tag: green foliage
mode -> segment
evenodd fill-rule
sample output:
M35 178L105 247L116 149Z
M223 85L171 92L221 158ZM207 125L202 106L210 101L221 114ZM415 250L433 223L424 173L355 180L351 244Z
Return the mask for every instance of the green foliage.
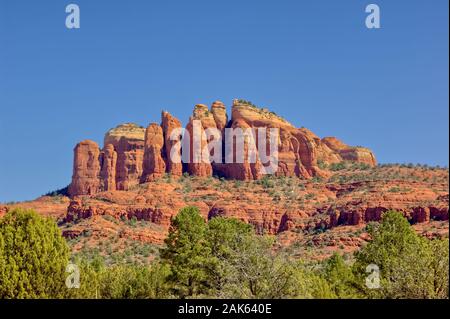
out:
M268 175L263 175L265 176L258 181L256 182L259 184L265 189L273 188L275 185L273 181Z
M97 258L89 262L85 259L77 260L77 264L80 270L80 287L77 289L71 289L71 298L108 299L145 299L166 298L170 296L166 280L169 273L168 266L157 263L154 263L151 267L147 266L131 265L117 265L109 267L105 266L101 258Z
M137 225L137 221L138 223L136 216L132 216L131 219L128 220L127 224L132 227L136 227Z
M251 226L233 218L216 217L208 223L207 240L210 247L212 261L209 274L210 278L210 288L209 295L222 298L300 298L330 297L332 293L327 283L320 277L296 262L292 261L286 254L273 251L274 237L256 235Z
M293 275L293 297L305 299L336 299L337 297L327 280L324 277L324 276L314 269L310 269L305 265L299 261L296 266L295 271Z
M322 160L318 160L317 163L319 168L322 169L328 169L328 164Z
M323 179L319 176L314 176L311 180L312 183L319 183L323 182Z
M253 232L252 226L237 219L232 218L216 217L209 222L206 233L206 240L210 248L211 254L216 257L220 258L229 256L230 252L238 248L237 246L239 243L238 238L246 236L251 236Z
M250 106L254 108L258 108L259 107L255 105L250 101L248 101L244 99L238 99L238 103Z
M335 254L324 262L324 277L329 284L331 289L333 293L337 298L346 299L358 298L359 296L358 291L355 287L355 279L351 268L345 262L341 255Z
M251 226L235 219L219 217L213 219L206 225L196 209L192 207L188 207L180 211L172 221L168 237L166 243L167 247L161 250L161 256L163 260L170 268L171 273L168 278L175 294L180 297L196 297L200 296L226 298L279 298L303 296L316 296L321 292L313 292L316 283L321 282L327 295L332 295L331 291L321 278L308 275L308 284L304 287L298 285L299 273L295 263L289 260L287 256L273 252L273 237L255 235ZM302 274L306 278L306 271Z
M347 166L345 162L341 162L337 163L332 163L329 167L330 170L333 171L338 171L343 170L347 168Z
M69 249L56 224L53 220L41 217L32 210L14 209L0 219L0 298L56 298L65 297L67 292L65 285L66 274L65 270L69 259Z
M448 243L432 242L416 234L407 221L400 213L393 211L384 213L380 225L369 229L372 240L356 254L356 261L354 265L354 270L359 279L360 287L368 297L379 298L448 298ZM380 279L381 287L377 289L369 289L365 286L366 268L370 263L378 266L380 270Z
M387 191L389 192L396 193L401 192L401 188L399 187L392 187Z
M165 266L156 265L152 267L140 266L133 266L119 265L117 266L109 267L103 271L100 283L100 292L102 298L113 299L134 299L157 298L161 298L167 296L167 291L165 282L165 278L168 273L168 268Z
M295 296L294 273L295 269L288 259L280 255L270 252L274 241L270 237L252 235L254 236L241 236L237 238L237 244L235 244L235 249L230 250L229 256L220 260L223 269L227 269L226 276L223 281L223 285L218 293L219 297L232 298L283 298Z
M66 187L52 191L49 192L44 195L45 196L57 197L58 196L68 196L68 186L66 186Z
M102 260L98 256L91 261L89 261L86 259L77 259L75 263L79 266L80 276L79 281L80 287L75 289L70 289L70 298L81 298L96 299L101 298L100 286L101 278L101 274L104 270L105 267Z
M432 277L434 278L433 293L434 298L447 299L449 298L449 238L441 240L435 240L431 241L430 246L432 253L431 267L430 270L432 273Z
M253 230L251 226L236 219L232 218L216 217L209 222L205 236L211 254L208 266L209 285L210 289L209 294L217 295L222 293L223 287L227 281L231 270L224 261L229 259L235 251L239 249L239 245L241 237L248 237L253 234Z
M180 210L176 217L172 219L168 236L165 241L166 248L161 249L160 253L162 260L170 266L171 273L169 280L173 286L174 293L182 298L191 296L201 293L206 290L207 273L205 268L210 253L205 241L206 224L196 207L187 207Z

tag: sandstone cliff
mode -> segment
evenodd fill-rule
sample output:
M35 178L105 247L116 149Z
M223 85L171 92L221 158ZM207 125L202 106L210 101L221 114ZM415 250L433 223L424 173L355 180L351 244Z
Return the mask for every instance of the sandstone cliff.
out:
M198 142L201 151L214 140L221 141L218 149L225 153L226 149L224 140L226 128L253 129L253 135L244 135L243 146L244 162L236 162L237 155L233 155L233 163L226 163L224 154L218 155L221 161L211 162L203 160L206 155L194 151L194 138L182 140L181 135L174 139L171 135L173 130L182 128L181 122L167 112L162 113L161 124L152 123L146 129L131 123L121 124L105 134L103 150L93 141L84 141L75 146L73 177L69 189L70 196L91 195L102 191L127 190L137 185L155 180L167 173L180 177L184 171L192 175L205 177L215 175L238 180L257 180L265 174L262 169L270 164L262 160L268 151L269 133L265 135L265 143L256 132L261 128L274 128L279 130L276 148L278 152L278 163L273 175L280 176L294 176L307 179L315 176L326 177L330 175L327 165L344 161L363 163L372 166L376 165L375 155L368 149L361 147L351 147L333 137L320 138L306 128L297 128L281 117L266 109L259 108L244 100L234 100L231 109L231 119L228 119L225 105L219 101L215 101L210 108L202 104L196 105L185 130L193 137L195 122L200 123L199 127L200 137ZM181 156L183 152L189 156L182 162L175 162L171 160L171 151ZM218 129L219 136L207 135L210 129ZM237 153L236 136L232 146L233 154ZM206 157L214 158L214 148ZM254 161L249 161L248 154L254 154Z

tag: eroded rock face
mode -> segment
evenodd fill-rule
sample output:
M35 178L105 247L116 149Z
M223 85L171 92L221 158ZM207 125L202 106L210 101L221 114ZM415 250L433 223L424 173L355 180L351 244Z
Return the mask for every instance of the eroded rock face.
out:
M217 164L213 167L220 173L218 174L229 178L239 180L254 180L259 179L261 175L260 168L260 163L257 157L256 162L250 163L248 159L248 155L251 150L251 139L255 140L255 136L248 134L242 134L242 139L244 142L241 150L237 142L238 138L236 133L236 136L227 135L226 138L231 139L234 141L230 144L230 148L233 155L230 163ZM243 133L246 130L251 128L244 120L240 119L231 122L231 128L236 129L241 129ZM238 155L241 153L243 154L242 158ZM228 152L226 148L224 152Z
M114 148L113 144L107 144L104 149L101 155L101 162L102 162L100 175L102 190L116 190L116 177L117 157L117 153Z
M145 145L143 165L143 174L141 178L141 183L152 181L164 175L166 170L166 165L164 160L162 154L164 143L164 139L162 127L157 124L153 123L147 127L145 137Z
M75 155L74 175L70 190L72 196L95 193L99 191L116 190L127 190L140 183L150 182L168 173L175 176L180 176L185 172L198 176L209 176L216 175L239 180L258 180L266 173L263 168L268 168L269 164L267 157L270 153L270 129L278 129L279 134L275 142L275 148L278 152L278 162L269 173L279 176L298 177L307 179L316 176L328 178L331 172L326 168L330 164L345 161L364 163L370 166L376 166L375 155L368 148L348 146L334 137L320 138L306 128L297 128L281 117L266 109L259 108L244 100L234 100L231 111L231 119L228 118L225 106L221 101L215 101L210 108L203 104L196 105L186 127L191 139L181 140L182 123L167 112L162 112L161 125L151 124L147 129L131 123L122 124L106 133L102 153L97 146L86 142L79 143ZM236 137L232 138L233 162L227 162L226 132L228 128L238 129L245 134L242 150L245 160L237 162L237 152ZM209 154L204 152L211 143L219 139L218 148L210 147ZM182 162L172 160L171 153L180 159L184 157ZM266 134L259 136L259 129L266 129ZM247 154L253 154L254 160L249 162ZM173 130L180 131L180 134L172 135ZM215 130L217 135L210 135L211 130ZM213 157L216 162L208 163Z
M372 151L366 148L362 147L352 147L345 144L334 137L326 137L322 139L322 142L339 155L341 160L353 161L354 162L364 163L371 166L375 166L377 164L376 161L375 156Z
M238 122L240 127L244 127L256 129L261 128L275 128L279 129L278 151L278 169L275 174L278 176L294 176L308 178L315 176L328 177L327 172L319 168L319 162L330 163L336 163L344 160L337 152L331 149L318 137L310 131L304 128L296 128L286 120L265 109L260 109L254 106L246 104L238 100L235 100L232 109L232 127ZM264 151L264 147L257 137L258 152ZM269 138L267 134L266 141L266 149L268 149L268 144Z
M234 100L232 107L232 121L242 119L246 122L252 127L264 127L281 128L285 128L296 129L293 125L286 120L272 112L266 109L262 109L247 103L238 100Z
M228 122L228 118L226 108L224 104L220 101L216 101L212 104L211 108L211 112L213 115L215 122L216 126L219 130L223 131L226 126Z
M369 149L362 147L350 147L349 149L341 151L340 154L343 160L354 162L367 164L367 165L371 166L375 166L376 164L376 160L374 154Z
M74 161L72 182L69 187L69 192L70 196L85 195L91 195L100 191L100 150L96 142L85 140L76 145L74 152Z
M116 176L116 190L127 190L131 187L140 183L140 179L142 175L143 169L144 144L145 134L145 129L135 124L127 123L118 126L105 134L104 145L112 144L117 153Z
M133 123L125 123L118 126L108 131L105 135L104 141L104 145L113 144L111 145L116 145L120 143L120 140L124 139L131 140L144 141L145 135L145 128L144 128Z
M216 123L215 118L212 113L206 105L202 104L198 104L194 106L193 114L190 120L197 120L201 121L201 122L203 129L211 128L215 128L217 127Z
M179 134L175 134L174 130L177 130L182 128L181 122L177 119L167 112L162 112L162 127L164 139L164 148L166 164L166 168L167 172L174 176L181 176L183 172L182 171L182 163L178 159L182 160L181 159L181 148L176 146L181 144L181 138ZM171 155L172 151L174 153L174 157L179 158L174 161L171 160Z
M208 143L205 131L208 127L215 127L215 122L211 114L207 114L203 113L203 106L196 106L194 113L186 127L186 131L189 132L190 139L183 142L183 153L187 147L190 149L187 166L187 172L192 175L204 177L212 176L212 165L207 161L208 154L205 155L203 151L206 147ZM199 109L198 113L195 112Z

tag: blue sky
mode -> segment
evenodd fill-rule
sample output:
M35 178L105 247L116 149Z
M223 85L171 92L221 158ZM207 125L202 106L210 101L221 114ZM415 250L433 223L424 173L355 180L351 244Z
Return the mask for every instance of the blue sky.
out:
M448 165L449 101L448 84L448 0L363 1L355 0L266 1L262 0L192 1L181 0L135 1L73 0L81 9L81 29L71 30L65 28L65 7L71 2L60 0L32 1L17 0L13 1L0 0L0 201L26 200L67 185L71 180L73 147L80 140L91 139L101 143L106 130L124 122L135 122L144 126L151 122L159 122L161 109L167 109L185 123L196 103L210 104L215 100L222 100L229 108L232 98L243 98L269 108L299 126L307 127L320 136L336 136L349 144L367 146L374 150L379 162L407 162ZM365 5L377 3L381 10L381 29L371 31L365 27Z

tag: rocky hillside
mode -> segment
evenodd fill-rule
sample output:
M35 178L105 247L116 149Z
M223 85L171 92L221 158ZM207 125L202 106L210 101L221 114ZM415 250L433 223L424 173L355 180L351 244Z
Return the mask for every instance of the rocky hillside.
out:
M86 253L98 251L105 255L134 255L135 250L156 252L155 245L161 245L168 231L170 220L182 207L193 205L199 208L205 219L220 215L239 218L253 225L258 232L276 235L281 247L292 249L293 254L307 252L313 259L328 256L335 251L352 252L364 244L368 238L365 230L366 224L378 220L384 211L394 209L403 212L417 231L427 237L448 237L448 169L400 165L385 165L372 167L358 163L342 162L325 167L331 174L328 178L268 177L257 180L242 181L211 177L201 177L184 174L178 177L166 174L154 181L135 185L127 191L107 191L70 198L60 195L50 197L46 196L30 202L0 206L0 214L16 206L31 208L58 220L63 233L69 240L75 251ZM148 258L154 256L145 252Z

